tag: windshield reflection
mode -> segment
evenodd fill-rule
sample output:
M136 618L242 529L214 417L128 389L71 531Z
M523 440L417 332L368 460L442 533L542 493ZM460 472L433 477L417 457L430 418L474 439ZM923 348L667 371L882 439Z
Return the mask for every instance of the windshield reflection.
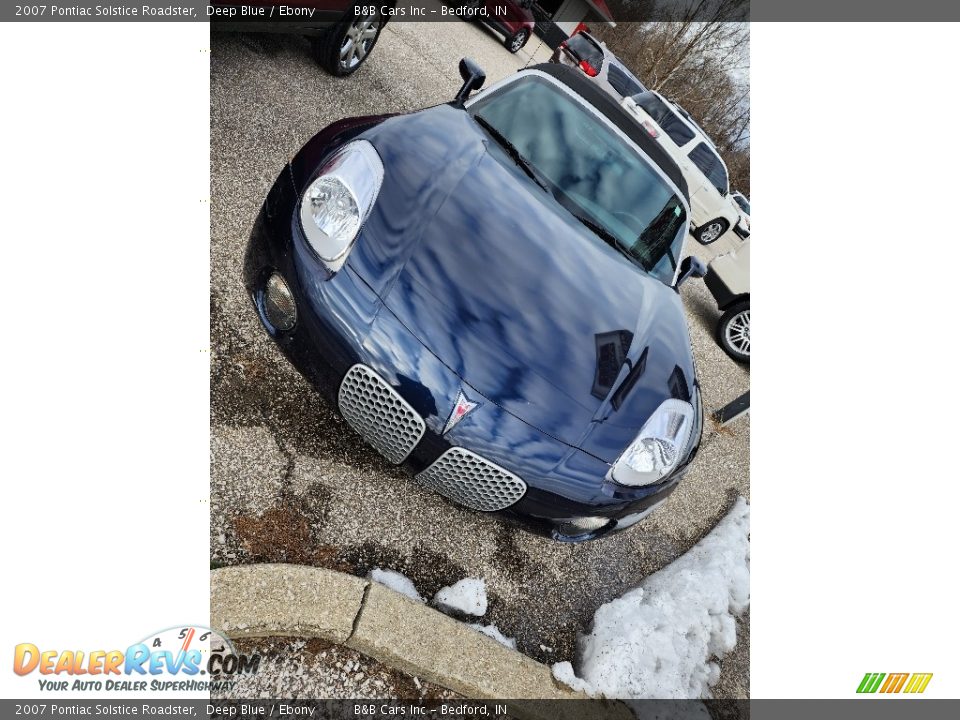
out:
M681 250L686 224L686 212L682 202L670 186L633 145L625 141L579 102L544 78L530 77L510 84L498 92L477 101L469 111L486 126L492 126L491 138L522 166L529 168L563 206L594 231L599 238L624 250L637 265L667 284L671 283Z

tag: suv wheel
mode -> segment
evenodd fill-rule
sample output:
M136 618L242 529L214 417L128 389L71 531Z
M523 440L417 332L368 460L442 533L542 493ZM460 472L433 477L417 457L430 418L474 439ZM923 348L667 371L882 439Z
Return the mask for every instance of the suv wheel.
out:
M749 300L739 302L728 308L721 318L717 328L718 340L721 346L730 357L740 362L749 363L750 357L750 309Z
M521 29L512 36L505 40L505 47L512 53L516 53L525 45L529 38L529 32L525 29Z
M385 19L379 11L358 16L354 16L352 7L344 19L316 43L315 48L316 59L322 67L335 76L345 76L353 73L361 66L373 49L385 24Z
M710 221L697 228L694 234L695 238L702 244L706 245L712 243L724 234L729 227L729 223L723 218L719 218Z

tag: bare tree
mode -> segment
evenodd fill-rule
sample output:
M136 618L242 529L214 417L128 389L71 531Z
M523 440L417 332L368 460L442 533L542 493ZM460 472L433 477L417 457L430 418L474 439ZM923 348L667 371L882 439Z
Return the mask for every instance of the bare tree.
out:
M749 87L749 23L736 21L743 18L747 0L677 0L657 15L668 15L669 20L662 22L621 22L615 28L599 27L593 31L650 89L657 91L684 107L715 142L730 170L732 186L749 193L749 138L750 116Z

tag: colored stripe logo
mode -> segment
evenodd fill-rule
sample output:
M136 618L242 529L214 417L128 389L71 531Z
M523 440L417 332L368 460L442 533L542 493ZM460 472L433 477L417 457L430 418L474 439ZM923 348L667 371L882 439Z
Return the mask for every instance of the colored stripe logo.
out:
M867 672L864 676L856 691L859 694L870 694L874 693L889 694L899 693L912 694L923 693L933 676L933 673L871 673Z

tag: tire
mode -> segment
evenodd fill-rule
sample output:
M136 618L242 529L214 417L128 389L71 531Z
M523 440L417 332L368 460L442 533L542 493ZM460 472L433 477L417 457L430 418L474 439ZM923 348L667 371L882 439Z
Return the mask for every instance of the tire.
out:
M694 233L694 236L697 241L704 245L710 244L722 236L729 228L729 222L723 218L716 218L698 227Z
M386 21L385 17L379 12L357 17L351 8L340 22L315 43L314 51L317 62L333 76L347 76L356 71L365 61L372 51L378 40Z
M717 327L717 338L720 345L727 354L736 361L750 364L750 304L748 299L736 303L726 310L720 320Z
M530 34L528 30L524 29L521 29L511 36L505 39L504 44L508 51L515 54L522 48L523 48L529 39Z

